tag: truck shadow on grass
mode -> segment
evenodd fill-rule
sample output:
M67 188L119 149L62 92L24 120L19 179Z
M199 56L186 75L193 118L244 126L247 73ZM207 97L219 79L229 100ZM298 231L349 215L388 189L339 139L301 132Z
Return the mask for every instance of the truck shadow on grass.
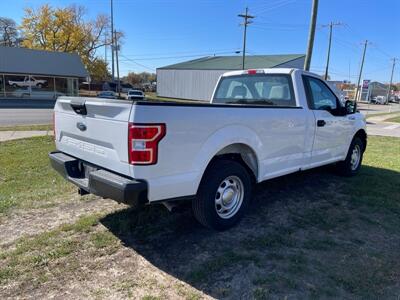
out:
M400 173L388 170L364 166L359 176L351 178L344 178L334 175L330 167L321 168L278 178L258 185L250 208L245 217L237 227L224 232L215 232L201 227L191 216L190 205L184 206L179 212L170 214L162 206L152 206L140 211L126 209L106 216L101 222L128 247L132 248L159 269L216 298L234 299L241 298L281 298L287 296L291 298L356 298L397 297L400 293L400 237L399 233L400 221Z

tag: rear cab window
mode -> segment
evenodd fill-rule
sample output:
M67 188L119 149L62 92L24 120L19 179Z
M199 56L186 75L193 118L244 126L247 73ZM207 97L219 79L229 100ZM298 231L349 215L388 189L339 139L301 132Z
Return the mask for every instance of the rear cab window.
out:
M291 76L287 74L261 74L249 75L245 74L241 75L222 77L214 94L213 103L222 104L243 104L269 106L282 106L297 107L296 103Z

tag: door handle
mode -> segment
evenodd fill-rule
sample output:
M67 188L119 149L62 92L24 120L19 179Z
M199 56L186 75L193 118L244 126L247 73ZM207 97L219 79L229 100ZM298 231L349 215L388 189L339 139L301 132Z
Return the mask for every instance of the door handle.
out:
M317 120L317 125L318 127L322 127L326 125L326 124L325 120Z
M349 116L348 119L351 120L355 120L355 116Z

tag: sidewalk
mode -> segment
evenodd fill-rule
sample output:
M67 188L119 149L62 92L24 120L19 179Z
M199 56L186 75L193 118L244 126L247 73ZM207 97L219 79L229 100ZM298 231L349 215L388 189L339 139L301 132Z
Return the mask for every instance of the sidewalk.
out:
M42 136L53 135L53 131L0 131L0 142L25 138L33 137L38 136Z

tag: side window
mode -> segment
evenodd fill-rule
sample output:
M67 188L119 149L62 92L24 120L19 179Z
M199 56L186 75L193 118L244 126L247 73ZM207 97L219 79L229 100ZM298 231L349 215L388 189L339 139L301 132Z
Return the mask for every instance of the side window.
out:
M308 97L311 99L308 99L311 105L312 109L319 110L325 110L329 109L333 110L337 108L337 99L334 93L327 87L325 83L320 80L316 78L306 76L304 79L305 86L308 91Z

